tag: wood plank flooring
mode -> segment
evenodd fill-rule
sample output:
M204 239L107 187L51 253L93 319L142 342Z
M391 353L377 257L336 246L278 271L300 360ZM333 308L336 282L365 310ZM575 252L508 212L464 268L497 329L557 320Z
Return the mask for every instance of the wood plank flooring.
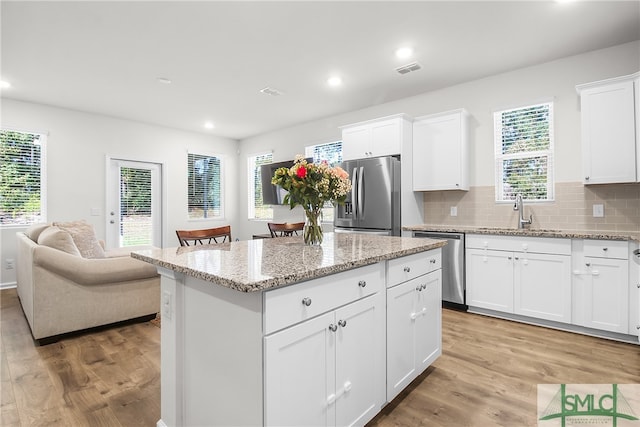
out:
M537 383L640 383L640 346L626 344L466 313L443 310L443 356L369 423L369 427L464 426L536 426ZM14 288L0 291L0 388L1 426L155 426L160 416L160 329L147 322L66 338L57 343L41 347L35 347Z

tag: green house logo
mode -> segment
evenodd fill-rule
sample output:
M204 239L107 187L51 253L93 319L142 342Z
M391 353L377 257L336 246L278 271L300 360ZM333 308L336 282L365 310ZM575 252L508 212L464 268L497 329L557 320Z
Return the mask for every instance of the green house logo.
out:
M632 405L622 392L617 384L605 385L570 385L569 390L566 384L558 385L538 385L538 407L541 408L541 399L543 387L558 387L557 391L549 401L545 408L539 413L539 426L547 425L542 421L559 420L562 427L569 425L579 425L610 424L614 427L618 426L618 420L627 420L633 422L639 420L635 413ZM637 405L640 392L640 385L627 385L634 395L633 405ZM548 388L545 394L549 394Z

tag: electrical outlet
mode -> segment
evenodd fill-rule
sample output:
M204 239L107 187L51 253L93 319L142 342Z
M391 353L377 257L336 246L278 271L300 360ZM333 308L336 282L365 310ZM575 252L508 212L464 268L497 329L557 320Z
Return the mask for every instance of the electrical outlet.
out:
M162 317L168 320L172 319L171 318L172 306L172 302L171 293L168 291L164 291L162 295Z
M14 269L14 259L6 259L5 262L5 269L8 270Z
M594 204L593 207L593 217L595 217L599 218L604 217L604 208L603 204Z
M450 216L455 217L456 217L458 213L457 210L457 206L451 206L450 209Z

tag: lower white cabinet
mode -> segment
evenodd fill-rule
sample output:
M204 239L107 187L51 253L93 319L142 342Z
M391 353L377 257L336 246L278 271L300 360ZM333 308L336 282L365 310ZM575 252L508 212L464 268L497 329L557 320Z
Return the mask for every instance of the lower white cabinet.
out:
M628 251L628 242L606 242L604 247L602 241L594 241L586 240L574 243L574 250L575 254L573 276L574 323L581 326L602 330L626 334L635 332L629 332L629 303L630 291Z
M565 323L571 323L571 242L565 239L551 239L547 242L542 239L505 237L499 238L482 236L470 236L467 240L466 260L467 304L474 307Z
M441 270L437 270L387 289L387 397L389 401L399 394L405 387L442 354L441 338Z
M508 252L480 249L466 249L466 267L467 305L508 313L513 313L514 304L513 273L512 255Z
M384 337L382 320L384 307L377 294L265 337L265 424L270 426L333 425L363 425L375 416L384 402L384 396L381 392L384 382L384 368L381 355Z

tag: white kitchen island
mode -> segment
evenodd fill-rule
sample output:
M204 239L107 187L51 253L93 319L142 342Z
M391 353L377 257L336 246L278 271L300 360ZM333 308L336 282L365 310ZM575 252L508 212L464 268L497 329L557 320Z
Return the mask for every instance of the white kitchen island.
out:
M353 234L326 233L322 246L304 246L301 237L252 240L205 246L145 250L132 253L133 257L156 265L162 277L161 378L161 418L157 426L252 426L363 425L441 354L441 301L440 248L445 241Z

